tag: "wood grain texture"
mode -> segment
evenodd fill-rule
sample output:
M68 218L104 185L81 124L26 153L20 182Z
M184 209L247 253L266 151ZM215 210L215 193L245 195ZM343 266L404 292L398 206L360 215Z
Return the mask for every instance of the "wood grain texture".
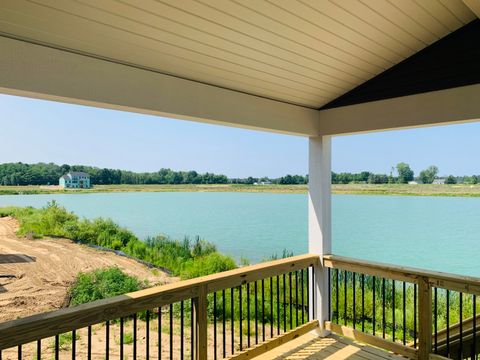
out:
M199 289L199 294L194 300L194 323L193 327L194 331L195 353L195 360L207 360L208 356L208 334L207 327L208 329L207 310L207 293L206 286L202 285Z
M419 360L429 360L429 355L432 349L432 293L428 278L424 277L419 277L418 282L418 314L419 318L418 343L418 356Z
M226 359L237 360L241 360L250 359L261 355L275 348L299 337L317 328L318 328L318 320L313 320L309 322L281 335L272 338L251 348L247 349L243 351L226 358Z
M325 324L325 328L330 331L337 334L383 349L406 357L412 359L418 359L418 350L398 343L386 340L382 338L367 334L357 330L327 321Z

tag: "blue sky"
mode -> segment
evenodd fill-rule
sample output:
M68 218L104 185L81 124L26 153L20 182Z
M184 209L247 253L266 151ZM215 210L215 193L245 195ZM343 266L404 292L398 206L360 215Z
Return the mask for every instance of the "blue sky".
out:
M60 164L81 164L138 171L155 171L163 167L179 170L193 170L222 173L231 177L262 176L276 177L288 174L307 174L308 142L305 138L182 121L130 113L2 95L0 95L0 162L54 162ZM337 137L333 138L333 170L357 172L367 170L387 174L393 165L401 161L409 163L416 172L432 164L438 165L441 174L480 174L479 157L480 123L466 124Z

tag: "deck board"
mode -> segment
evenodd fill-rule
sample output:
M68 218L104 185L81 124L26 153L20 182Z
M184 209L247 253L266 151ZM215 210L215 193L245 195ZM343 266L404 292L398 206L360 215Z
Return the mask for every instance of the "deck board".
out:
M335 335L331 335L325 338L320 338L313 334L309 333L289 342L262 355L262 360L338 360L342 359L357 360L400 360L406 358L379 349Z

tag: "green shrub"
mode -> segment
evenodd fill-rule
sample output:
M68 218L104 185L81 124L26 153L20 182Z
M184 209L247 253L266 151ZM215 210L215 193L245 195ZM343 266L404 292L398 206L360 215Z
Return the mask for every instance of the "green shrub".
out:
M198 258L194 258L187 261L184 265L184 267L180 274L182 279L187 279L206 275L234 269L236 268L236 264L232 258L215 252Z
M129 230L121 227L110 219L97 218L92 220L82 219L52 201L46 207L41 209L14 207L0 208L0 216L14 216L20 223L18 235L30 235L34 237L51 236L65 237L83 243L121 251L133 257L150 263L158 267L170 270L173 275L188 278L195 276L206 275L220 271L228 270L236 267L234 260L217 252L215 245L197 237L192 241L186 237L182 241L169 238L161 235L147 238L144 242L139 239Z
M139 290L142 287L140 281L136 278L125 274L118 267L109 267L111 268L100 269L85 273L79 273L74 284L69 290L69 294L71 298L70 302L70 306L74 306L127 293Z

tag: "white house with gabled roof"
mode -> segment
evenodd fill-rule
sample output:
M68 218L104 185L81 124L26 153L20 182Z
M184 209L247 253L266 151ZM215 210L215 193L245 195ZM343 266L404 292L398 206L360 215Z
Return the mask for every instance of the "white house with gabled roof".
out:
M59 182L59 186L63 188L90 188L91 186L90 180L90 176L88 173L82 172L70 172L60 177Z

